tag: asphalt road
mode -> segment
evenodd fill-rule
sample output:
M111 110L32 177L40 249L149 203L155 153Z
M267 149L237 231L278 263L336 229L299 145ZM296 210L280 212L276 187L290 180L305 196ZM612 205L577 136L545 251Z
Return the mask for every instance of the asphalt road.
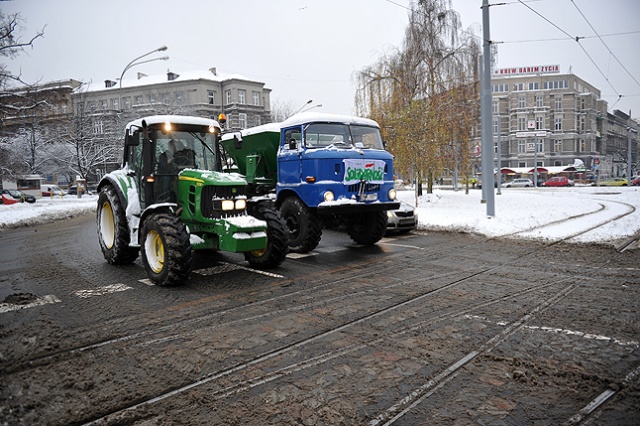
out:
M0 425L151 424L298 425L556 425L560 424L637 425L640 417L640 267L637 250L620 252L605 247L506 241L454 233L424 233L388 238L371 247L354 246L345 233L326 231L318 249L309 255L292 256L275 271L253 271L239 254L197 253L190 281L177 289L149 286L140 260L126 268L107 265L99 251L93 215L52 223L0 232L0 402Z

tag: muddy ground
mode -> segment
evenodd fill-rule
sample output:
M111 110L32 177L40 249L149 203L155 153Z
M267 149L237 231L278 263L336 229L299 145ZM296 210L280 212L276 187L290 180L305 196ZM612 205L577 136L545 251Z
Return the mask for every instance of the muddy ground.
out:
M420 233L386 238L374 247L353 246L344 233L326 231L319 248L308 256L293 256L270 273L254 272L239 254L197 253L191 278L182 287L162 288L148 285L140 259L126 268L107 265L99 250L92 214L60 222L0 232L0 425L183 425L556 425L560 424L637 425L640 417L640 258L638 250L619 251L595 245L544 244L447 233Z

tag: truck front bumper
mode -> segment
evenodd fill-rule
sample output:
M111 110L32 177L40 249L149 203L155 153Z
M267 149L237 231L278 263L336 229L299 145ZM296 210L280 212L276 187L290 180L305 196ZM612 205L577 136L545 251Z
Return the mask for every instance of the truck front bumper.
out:
M383 211L394 210L398 209L400 206L400 202L386 202L362 203L355 202L353 203L323 203L317 206L317 213L321 215L340 214L344 214L363 213Z

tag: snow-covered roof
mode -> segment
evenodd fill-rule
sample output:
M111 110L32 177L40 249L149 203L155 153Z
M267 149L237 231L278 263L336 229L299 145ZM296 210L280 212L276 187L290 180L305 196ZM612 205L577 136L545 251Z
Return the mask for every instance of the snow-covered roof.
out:
M311 112L303 112L294 115L279 124L282 128L286 127L315 122L333 122L349 124L359 124L368 126L379 127L379 125L373 120L365 118L353 116L345 115L323 113Z
M194 70L196 71L172 72L177 76L172 80L168 80L167 73L162 74L146 75L140 78L130 78L124 77L121 82L119 80L113 87L107 88L104 87L104 82L92 82L88 84L87 89L88 92L107 90L117 90L121 87L128 88L152 85L173 82L178 82L202 80L209 80L217 83L234 79L248 81L256 81L239 74L215 73L209 70ZM133 71L130 74L135 75Z
M168 123L179 123L191 125L213 126L220 127L219 123L214 120L206 118L189 116L169 115L155 115L140 118L128 123L126 127L128 130L131 126L142 127L142 121L145 120L147 125Z
M280 123L270 123L242 130L227 133L222 136L222 140L232 139L236 134L240 133L241 136L248 136L254 134L265 132L272 132L279 133L281 129Z

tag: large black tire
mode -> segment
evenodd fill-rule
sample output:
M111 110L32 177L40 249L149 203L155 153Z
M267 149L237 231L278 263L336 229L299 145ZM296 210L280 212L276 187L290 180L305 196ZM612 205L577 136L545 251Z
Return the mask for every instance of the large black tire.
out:
M320 241L322 233L322 225L317 215L312 213L309 209L299 198L293 196L284 200L279 210L289 230L289 247L290 251L300 253L306 253L317 247Z
M145 219L142 231L142 256L145 269L150 280L160 286L173 286L181 284L186 280L191 269L192 253L189 234L186 227L179 217L169 213L155 213Z
M267 247L263 250L257 250L244 253L246 259L252 267L260 269L270 269L279 266L285 259L288 252L289 233L285 221L277 210L264 206L258 205L251 213L251 215L267 222Z
M100 247L105 258L110 264L119 265L133 263L138 256L139 249L134 247L130 247L130 235L126 217L125 206L122 205L114 187L109 184L101 188L98 199L97 212L96 218L97 222L97 230Z
M350 215L347 222L347 232L351 239L357 243L363 245L371 245L376 243L384 236L387 225L387 215L385 211L379 211L360 214Z

